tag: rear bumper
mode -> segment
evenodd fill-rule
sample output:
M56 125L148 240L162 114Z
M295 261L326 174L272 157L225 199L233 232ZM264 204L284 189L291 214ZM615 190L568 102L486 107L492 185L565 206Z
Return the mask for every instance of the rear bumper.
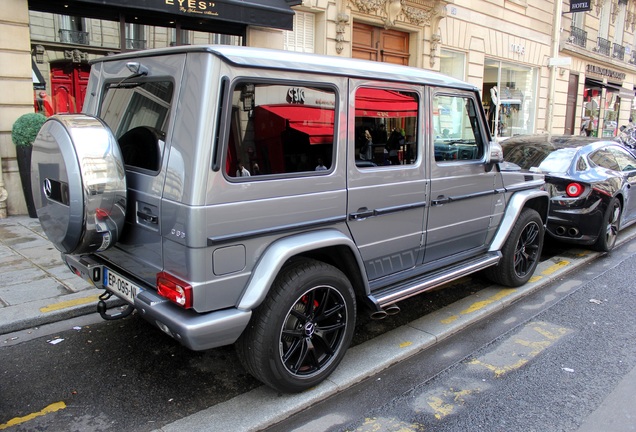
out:
M143 290L136 296L134 305L139 314L146 320L160 329L188 348L197 351L209 349L234 343L241 334L248 324L251 317L251 311L241 310L234 308L205 313L198 313L192 310L186 310L179 307L159 295L149 287L139 284ZM75 256L62 254L62 258L70 269L76 274L100 289L104 288L102 278L104 264L100 262L92 256ZM113 270L120 272L117 268Z

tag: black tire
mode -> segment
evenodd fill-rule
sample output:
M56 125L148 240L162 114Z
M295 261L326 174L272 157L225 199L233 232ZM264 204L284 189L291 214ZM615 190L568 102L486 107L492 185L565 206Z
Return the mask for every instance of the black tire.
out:
M612 198L605 213L602 228L596 241L592 248L597 251L608 252L614 248L620 228L620 221L622 210L620 203L616 198Z
M523 210L510 233L502 249L502 257L498 265L485 269L485 275L492 281L498 284L509 287L517 287L526 283L532 276L540 259L544 238L544 227L542 219L536 210L528 208Z
M345 275L333 266L315 260L303 259L286 266L276 279L266 299L253 313L250 323L236 344L238 356L247 371L265 384L280 392L288 393L299 392L317 385L330 375L342 359L353 338L356 315L356 303L353 288Z

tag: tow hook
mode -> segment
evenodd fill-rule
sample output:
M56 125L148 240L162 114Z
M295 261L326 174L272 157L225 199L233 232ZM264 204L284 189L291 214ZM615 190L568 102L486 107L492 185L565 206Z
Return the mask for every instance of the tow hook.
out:
M112 295L111 291L106 291L99 296L99 301L97 304L97 310L103 320L115 320L122 319L128 316L133 312L135 308L131 305L127 305L126 308L115 313L109 314L107 312L108 307L105 301L109 299Z

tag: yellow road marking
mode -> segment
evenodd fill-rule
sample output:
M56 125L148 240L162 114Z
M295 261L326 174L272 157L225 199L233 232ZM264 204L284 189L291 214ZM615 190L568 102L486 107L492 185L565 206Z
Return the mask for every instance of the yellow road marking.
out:
M573 331L567 328L557 326L544 322L534 322L526 325L514 336L505 341L495 350L478 358L470 360L468 364L482 367L493 372L496 378L500 377L509 372L520 368L564 336Z
M383 431L400 432L421 432L425 431L425 427L423 425L415 423L407 423L401 420L394 418L366 418L362 425L355 429L356 432L379 432Z
M433 409L435 417L440 420L453 412L455 407L454 403L465 404L465 397L471 395L475 390L462 390L456 391L450 388L450 391L445 391L442 393L442 397L434 396L429 397L427 404ZM445 400L451 400L450 402L446 402Z
M0 431L9 428L9 427L18 425L34 419L35 418L58 411L67 407L64 402L60 401L52 404L46 407L42 410L38 412L32 413L26 416L22 417L17 417L10 420L6 423L0 425Z
M563 260L554 264L543 271L540 273L546 276L554 273L560 269L570 264L570 261L564 260Z
M93 296L87 297L55 303L40 308L40 312L45 313L63 309L75 306L80 305L91 303L96 301L99 299L99 295L95 295Z
M455 321L462 315L467 315L477 311L497 301L510 295L516 291L516 289L502 289L497 293L493 295L485 300L479 301L474 303L467 308L461 311L458 315L454 315L444 319L440 322L444 324L449 324Z

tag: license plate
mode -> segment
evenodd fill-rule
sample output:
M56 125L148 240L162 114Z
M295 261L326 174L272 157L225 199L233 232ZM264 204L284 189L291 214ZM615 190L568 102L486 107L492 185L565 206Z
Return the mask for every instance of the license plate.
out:
M109 290L130 303L133 304L136 296L141 290L139 287L130 281L105 267L104 266L103 275L104 286Z

